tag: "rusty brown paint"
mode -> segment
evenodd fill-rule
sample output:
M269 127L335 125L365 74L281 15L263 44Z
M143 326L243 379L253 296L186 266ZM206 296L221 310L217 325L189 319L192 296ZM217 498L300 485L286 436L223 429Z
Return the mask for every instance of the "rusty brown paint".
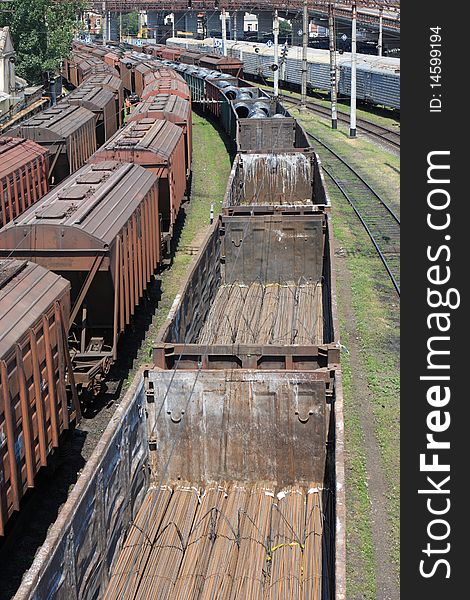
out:
M31 350L31 356L33 371L33 378L36 408L38 415L37 421L38 427L38 434L41 466L45 466L47 462L46 422L44 402L42 397L40 368L37 347L37 337L33 328L31 328L29 338Z

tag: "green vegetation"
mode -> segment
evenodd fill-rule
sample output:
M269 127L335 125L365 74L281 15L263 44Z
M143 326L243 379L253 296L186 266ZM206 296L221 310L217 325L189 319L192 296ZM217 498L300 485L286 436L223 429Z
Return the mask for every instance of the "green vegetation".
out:
M283 37L289 36L292 32L292 25L286 20L280 19L279 22L279 34L282 38Z
M138 35L139 31L139 17L138 12L134 12L130 13L121 15L122 23L122 34L127 36L128 35L134 36Z
M345 351L342 355L342 366L344 374L344 389L347 528L347 574L348 598L372 600L376 598L380 565L384 563L384 557L379 556L373 540L387 532L385 562L391 566L392 576L398 580L399 539L399 302L381 262L371 249L370 241L350 206L330 179L325 177L334 209L332 210L335 239L339 313L342 344L348 348L355 347L355 359ZM292 108L293 114L307 130L329 145L355 167L399 214L399 157L382 149L362 136L353 140L348 138L346 124L340 124L340 130L331 130L329 120L310 113L300 113ZM386 524L376 524L374 533L370 509L374 476L384 482L386 501ZM371 423L372 435L380 454L379 473L374 473L368 459L369 448L366 443L367 420ZM322 152L320 145L317 150L321 158Z
M60 2L52 0L13 0L8 3L9 12L0 13L0 27L9 26L11 30L14 46L18 57L17 68L17 74L29 82L38 84L43 83L44 77L47 73L54 74L59 71L61 62L68 54L70 50L70 45L77 27L77 17L80 10L85 6L84 0L69 0Z

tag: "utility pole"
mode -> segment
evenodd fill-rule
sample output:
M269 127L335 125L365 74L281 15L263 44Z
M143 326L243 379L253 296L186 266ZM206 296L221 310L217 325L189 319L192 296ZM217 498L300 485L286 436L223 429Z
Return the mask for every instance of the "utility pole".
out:
M382 56L383 50L383 10L381 7L379 10L379 28L378 49L378 56Z
M226 21L226 17L225 8L221 8L222 26L222 44L223 56L227 56L227 40Z
M357 57L356 53L357 39L357 33L356 29L357 23L357 6L355 1L352 6L352 24L351 47L351 99L350 122L350 138L356 138L356 69Z
M279 95L279 32L279 24L278 13L277 8L274 12L273 28L274 42L274 96L277 98Z
M121 43L122 39L122 12L119 12L119 43Z
M301 81L301 102L300 109L305 111L306 107L307 83L307 59L308 37L308 9L307 0L303 0L303 13L302 46L302 58Z
M328 26L329 30L329 39L330 61L330 84L331 106L331 115L332 129L337 129L337 91L336 80L337 76L336 67L336 39L334 17L334 9L333 4L329 3L329 22Z
M107 2L103 1L102 6L102 28L101 26L102 32L102 43L104 47L106 44L107 24L107 18L106 3Z
M233 28L232 37L235 42L237 41L237 11L234 11L233 16Z

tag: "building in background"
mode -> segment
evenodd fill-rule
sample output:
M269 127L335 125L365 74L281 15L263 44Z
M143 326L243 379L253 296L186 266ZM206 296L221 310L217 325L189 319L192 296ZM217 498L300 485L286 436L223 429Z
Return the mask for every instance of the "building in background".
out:
M15 75L15 70L16 54L14 50L9 27L0 28L0 121L11 115L18 110L24 105L25 97L24 91L27 85L27 81Z

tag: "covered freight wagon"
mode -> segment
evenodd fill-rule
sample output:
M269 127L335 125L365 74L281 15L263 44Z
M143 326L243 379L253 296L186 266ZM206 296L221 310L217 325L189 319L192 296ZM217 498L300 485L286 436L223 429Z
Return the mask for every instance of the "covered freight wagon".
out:
M103 59L91 55L87 52L81 53L79 52L74 54L69 58L64 59L64 65L62 71L63 77L71 84L76 87L80 86L87 77L93 73L104 72L112 74L117 74L117 70L105 63Z
M48 172L47 149L30 140L1 136L0 145L0 227L16 217L46 194L48 189Z
M150 97L133 108L128 118L129 121L139 121L143 119L156 119L169 121L181 127L184 136L186 155L186 172L188 176L191 168L192 144L192 113L190 103L186 100L177 96L169 94L161 94L159 95Z
M157 65L149 60L146 61L138 56L125 55L120 60L120 75L124 85L124 88L131 94L137 94L140 98L146 84L145 81L146 76L152 72L157 66Z
M96 115L84 107L70 104L63 100L55 106L44 111L21 123L12 129L10 133L15 136L26 138L34 141L48 150L50 155L50 165L49 170L55 184L61 181L67 176L82 167L96 149Z
M114 93L109 89L100 85L85 82L78 88L66 96L66 101L71 104L81 106L93 112L96 116L96 141L98 148L107 140L116 132L120 125L119 120L119 110L116 106Z
M79 409L75 392L69 399L66 388L66 378L74 393L67 342L70 307L70 282L39 265L24 260L0 259L0 536L4 534L5 525L14 512L19 510L21 499L28 489L33 487L38 470L47 464L48 457L53 449L58 447L60 435L77 418Z
M199 66L231 75L235 77L243 77L243 63L240 59L231 57L216 55L202 54L199 61Z
M176 79L182 81L184 81L183 77L177 72L173 69L169 68L165 66L159 66L159 63L154 63L152 71L146 74L144 80L146 85L147 85L158 79Z
M98 73L93 73L86 78L86 84L94 87L98 86L112 91L114 96L116 113L119 117L118 122L120 128L122 126L124 119L124 88L122 80L116 75L106 72L102 72Z
M162 220L162 234L165 241L169 243L173 235L173 230L186 189L185 148L183 133L181 128L168 121L152 119L143 119L128 124L92 156L90 161L96 163L112 160L134 163L141 165L153 172L158 177L159 197L159 210Z
M158 209L158 179L153 173L138 166L107 161L99 164L87 165L52 191L13 223L0 230L0 255L31 259L68 279L71 284L71 297L70 338L76 383L85 388L98 389L100 381L117 355L118 336L130 322L138 304L159 263L161 242Z
M182 79L177 79L173 77L164 77L166 78L156 79L145 86L141 95L141 99L144 100L152 96L163 94L169 94L178 96L190 102L191 102L191 96L187 83Z

